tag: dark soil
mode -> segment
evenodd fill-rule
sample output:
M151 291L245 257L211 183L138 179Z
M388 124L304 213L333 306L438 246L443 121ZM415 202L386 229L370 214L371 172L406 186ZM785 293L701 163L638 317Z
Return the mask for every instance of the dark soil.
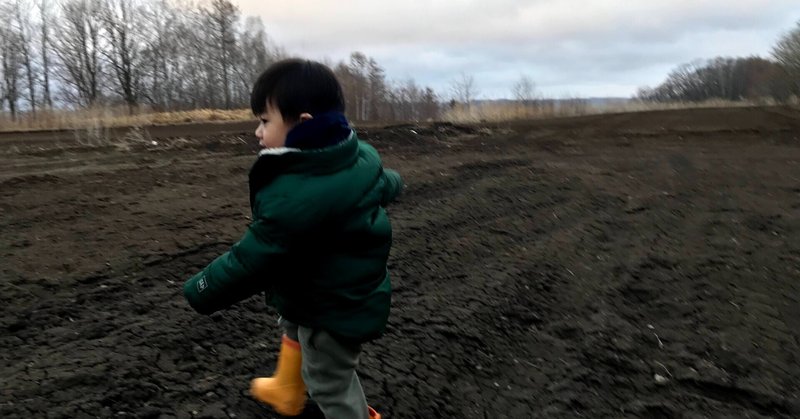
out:
M389 210L396 231L390 264L394 287L393 310L386 336L365 346L360 373L368 399L386 418L671 417L800 417L800 114L786 107L638 113L480 126L438 124L362 128L361 135L381 151L386 165L402 172L409 188ZM173 127L94 134L6 134L0 137L0 418L176 417L274 417L245 393L251 378L272 373L279 341L275 313L257 297L208 318L194 313L181 297L181 283L236 241L249 221L246 175L253 158L252 126L215 124L202 128Z

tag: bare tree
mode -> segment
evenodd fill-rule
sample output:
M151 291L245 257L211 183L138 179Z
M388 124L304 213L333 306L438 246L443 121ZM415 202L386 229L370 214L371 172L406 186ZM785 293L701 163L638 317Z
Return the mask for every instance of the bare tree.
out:
M23 60L18 47L19 41L15 34L9 31L4 31L0 35L0 59L2 62L2 69L4 89L4 97L8 105L12 120L16 120L19 109L20 86L20 80L22 76Z
M146 35L142 35L144 46L140 66L142 74L142 84L141 99L157 110L172 109L186 103L195 106L185 95L187 89L182 80L194 80L199 64L184 69L184 57L196 51L191 50L197 42L194 31L190 30L187 22L196 19L197 13L189 6L166 0L155 0L144 4L142 8L143 20L142 30ZM203 93L195 85L193 97Z
M103 48L101 34L102 27L101 12L101 4L99 0L67 0L62 5L60 26L58 25L59 36L54 40L54 51L62 68L61 79L68 89L65 94L74 102L88 106L93 106L101 96L101 85L102 69L101 52Z
M5 70L3 66L4 60L4 53L3 49L4 41L4 34L1 28L0 31L0 114L4 113L6 99L5 76Z
M271 64L287 55L285 51L273 44L266 32L262 18L250 16L245 19L244 28L239 36L239 50L237 50L237 58L233 69L236 74L237 83L235 90L237 97L237 102L246 102L249 97L250 90L258 75Z
M366 55L360 52L353 52L350 56L350 62L349 67L350 71L353 76L353 82L351 86L353 112L356 120L366 120L368 117L368 110L370 106L369 101L369 74L370 70L369 65L369 60Z
M5 79L2 64L2 57L0 57L0 114L4 113L5 105L5 97L6 99L5 85L3 81ZM0 46L2 43L2 39L0 39Z
M244 29L242 32L240 40L241 49L244 56L248 57L248 63L254 66L254 74L265 69L271 64L274 58L274 54L270 49L270 42L264 26L263 20L257 17L250 16L245 19Z
M221 91L220 72L218 64L210 60L193 66L182 54L179 62L184 63L183 69L188 79L187 84L188 91L184 96L192 108L203 107L220 107L222 102L219 98ZM207 33L197 30L197 25L192 25L192 21L201 22L203 18L199 13L195 19L191 18L181 32L183 36L180 44L184 51L192 56L214 56L213 48L214 44Z
M782 66L787 73L789 77L793 81L795 93L800 93L800 22L798 22L796 27L785 34L781 38L773 49L772 53L775 58Z
M128 106L129 114L133 113L138 104L142 68L140 62L142 45L137 32L133 29L141 26L141 14L130 0L106 0L103 10L102 17L106 30L107 44L111 47L103 49L103 55L110 64L120 95Z
M477 87L473 76L462 72L459 77L451 82L451 91L455 100L465 105L469 108L479 93L479 91Z
M220 66L222 80L221 80L224 99L224 105L226 109L231 109L231 65L234 61L237 48L236 45L236 25L239 19L239 11L238 7L228 0L211 0L210 6L202 11L208 24L209 36L212 48L214 61Z
M770 97L781 101L788 100L787 83L786 77L779 65L774 62L758 57L736 58L719 57L706 61L697 61L679 66L670 73L666 81L654 88L640 88L637 96L643 100L664 102L677 101L686 101L697 102L712 99L720 99L733 101L750 100L760 100Z
M381 84L384 83L383 76L383 70L370 58L359 51L352 52L347 62L341 61L332 69L342 85L348 116L354 120L361 121L369 119L370 115L375 115L382 99L376 96L376 91L381 90Z
M241 34L239 43L242 55L244 57L252 75L251 82L254 82L256 77L273 62L286 56L287 53L273 43L267 33L262 19L258 17L250 16L245 19L244 29ZM248 89L252 86L248 85Z
M399 109L399 114L395 117L399 120L406 121L416 121L420 119L420 110L422 99L422 91L416 82L412 77L398 84L395 89L398 100L397 108Z
M51 47L49 34L50 22L48 10L48 4L47 0L42 0L37 3L40 21L39 23L40 35L40 54L41 54L44 97L43 98L44 103L48 108L52 109L53 105L50 87L50 68L49 51Z
M33 34L31 10L33 8L26 1L16 0L14 4L14 18L11 28L16 34L18 44L17 48L25 70L27 79L28 100L32 115L36 117L36 92L35 73L33 65L33 54L31 48Z
M420 119L427 120L431 120L439 118L439 102L438 97L432 88L426 87L422 93L420 108Z
M0 69L2 72L3 98L8 105L12 120L16 120L19 108L18 103L20 92L19 83L21 76L24 61L19 47L20 43L19 34L12 29L12 17L14 16L11 4L0 4Z
M525 106L529 106L533 104L536 98L536 91L535 84L530 76L526 75L521 75L519 80L512 86L512 93L515 99Z
M386 102L387 87L385 77L385 71L373 58L369 58L367 65L368 67L368 100L369 104L366 117L370 120L380 120L383 115L387 114L386 109Z

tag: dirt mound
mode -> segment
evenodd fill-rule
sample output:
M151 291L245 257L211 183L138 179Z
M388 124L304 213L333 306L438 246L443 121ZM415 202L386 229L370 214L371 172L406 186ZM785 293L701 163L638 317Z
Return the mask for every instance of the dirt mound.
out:
M480 134L489 136L490 132L477 126L461 125L443 122L424 124L401 124L385 126L357 128L360 138L381 145L396 147L419 146L423 147L445 142L445 143L472 138Z
M800 211L798 123L793 110L769 108L630 114L482 126L423 124L361 129L360 135L381 149L386 166L400 169L409 187L390 211L396 235L390 263L394 288L392 317L385 337L365 346L360 372L369 401L388 417L410 418L635 417L800 417L800 301ZM246 174L254 156L246 129L221 125L201 133L175 126L150 137L161 144L180 137L173 148L68 148L63 154L16 154L11 147L26 147L23 137L0 143L1 217L0 314L0 418L82 418L87 417L176 418L273 417L270 411L251 400L246 391L250 378L273 371L279 339L274 313L257 297L208 318L193 313L179 295L182 282L236 241L249 221ZM58 147L50 143L32 138L37 147Z

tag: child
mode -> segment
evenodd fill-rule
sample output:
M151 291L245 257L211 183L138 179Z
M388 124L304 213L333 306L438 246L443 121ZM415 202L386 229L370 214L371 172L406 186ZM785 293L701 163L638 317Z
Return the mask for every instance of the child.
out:
M266 292L268 304L273 305L280 315L279 323L284 332L275 374L270 378L255 378L251 384L251 395L283 415L292 416L302 413L306 400L306 392L328 419L381 418L367 403L356 372L362 343L378 338L386 326L390 306L390 282L387 266L392 231L384 207L400 193L402 182L397 172L383 169L377 150L359 140L345 118L342 90L332 71L321 63L291 58L274 64L257 79L251 95L251 108L260 121L256 134L263 149L249 174L250 202L253 220L241 240L185 284L183 293L191 306L201 314L210 314L260 292Z

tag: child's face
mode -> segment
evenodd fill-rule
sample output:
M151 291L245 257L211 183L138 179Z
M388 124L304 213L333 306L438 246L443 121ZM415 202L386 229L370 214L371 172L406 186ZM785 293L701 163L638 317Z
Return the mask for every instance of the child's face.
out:
M259 116L260 123L254 134L258 138L260 146L266 148L277 148L285 146L287 133L297 124L290 123L285 121L277 107L268 105L266 111Z
M259 140L259 145L265 148L277 148L285 146L287 135L294 127L300 123L313 119L312 115L308 113L301 113L297 122L291 122L284 120L278 108L267 104L266 111L259 116L260 123L254 134Z

